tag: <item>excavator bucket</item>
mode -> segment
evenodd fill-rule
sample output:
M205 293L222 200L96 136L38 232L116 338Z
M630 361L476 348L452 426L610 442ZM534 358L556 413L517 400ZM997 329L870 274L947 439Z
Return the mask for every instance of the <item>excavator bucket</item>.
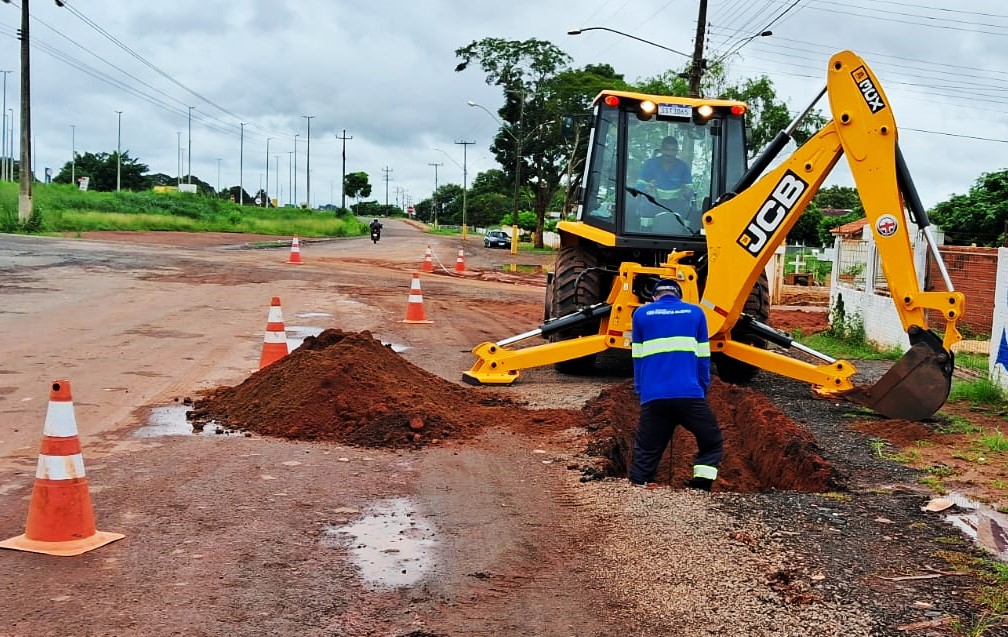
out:
M841 395L845 399L868 408L888 418L915 421L931 417L945 403L949 395L954 364L954 355L943 348L941 342L933 332L912 328L910 334L912 345L903 357L871 387L857 387Z

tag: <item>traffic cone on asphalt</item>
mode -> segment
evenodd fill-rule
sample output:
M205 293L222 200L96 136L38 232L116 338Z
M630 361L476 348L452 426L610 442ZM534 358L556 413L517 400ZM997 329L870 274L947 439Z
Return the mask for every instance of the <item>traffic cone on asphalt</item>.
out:
M433 256L432 251L430 246L428 245L425 250L424 259L421 265L421 270L424 272L429 273L433 272Z
M289 259L288 263L293 264L301 264L303 263L300 251L299 237L294 236L291 245Z
M417 324L428 324L433 322L426 320L423 305L423 300L419 277L419 273L414 272L412 279L404 323Z
M44 427L41 449L37 464L35 481L30 502L25 534L0 542L0 548L5 548L61 556L78 555L125 537L123 534L97 531L76 424L69 380L57 380L52 383Z
M272 297L260 360L259 367L261 369L287 356L289 352L282 314L281 303L279 297Z
M461 273L465 272L465 263L464 258L463 249L461 246L458 251L455 269L455 273Z

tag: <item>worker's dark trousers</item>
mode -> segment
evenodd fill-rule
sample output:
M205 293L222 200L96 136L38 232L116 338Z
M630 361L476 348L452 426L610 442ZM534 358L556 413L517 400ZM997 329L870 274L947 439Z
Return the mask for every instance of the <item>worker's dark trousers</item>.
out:
M693 434L697 441L698 451L694 461L695 465L719 466L723 456L723 436L707 400L700 398L674 398L649 401L641 406L639 424L637 430L629 476L630 481L636 484L652 482L663 454L671 439L676 426L681 425Z

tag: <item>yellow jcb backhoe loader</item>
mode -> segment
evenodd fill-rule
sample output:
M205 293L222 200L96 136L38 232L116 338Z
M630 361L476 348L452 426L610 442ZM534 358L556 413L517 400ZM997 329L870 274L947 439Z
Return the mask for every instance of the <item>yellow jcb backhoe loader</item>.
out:
M955 326L964 309L964 296L954 290L900 149L894 116L879 81L862 58L846 50L830 58L826 88L748 167L744 127L745 103L604 91L597 98L577 221L559 222L561 244L554 271L549 274L543 324L537 329L497 342L482 343L472 350L479 360L462 377L473 384L508 384L517 380L520 370L554 363L559 370L576 373L590 370L598 353L610 348L630 349L632 311L651 300L650 289L658 278L676 278L681 284L685 300L702 305L709 325L713 361L718 375L727 382L744 383L761 369L810 383L817 395L842 397L891 418L918 420L933 415L948 398L954 363L952 346L962 338ZM842 155L846 156L876 242L882 269L911 348L874 386L854 386L855 366L803 346L767 324L769 305L765 267ZM693 183L683 188L655 188L643 172L665 141L688 167ZM908 217L925 238L944 279L946 292L921 291L911 251ZM799 124L826 92L833 119L775 168L770 169ZM928 328L926 312L933 309L945 319L943 339ZM508 346L539 335L550 343L517 349ZM803 354L802 359L768 348L768 344Z

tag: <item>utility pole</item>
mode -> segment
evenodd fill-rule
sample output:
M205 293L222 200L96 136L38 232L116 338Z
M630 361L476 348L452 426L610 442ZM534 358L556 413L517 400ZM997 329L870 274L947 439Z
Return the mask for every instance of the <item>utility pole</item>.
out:
M121 186L121 115L123 111L116 111L118 120L117 129L117 187L116 189L119 193Z
M307 115L303 115L307 122L307 136L306 159L306 198L309 210L312 208L310 186L310 120L315 116Z
M7 116L6 95L7 75L12 71L0 71L4 74L3 85L3 123L2 140L0 143L0 149L2 149L0 156L0 181L4 181L12 178L12 175L8 175L7 148Z
M72 140L72 168L71 183L76 186L75 169L75 155L76 157L75 148L75 125L71 124Z
M30 96L30 60L29 31L29 13L28 0L21 0L21 26L19 37L21 44L20 48L21 64L21 98L20 102L21 114L20 130L21 142L21 159L19 175L19 197L18 218L21 223L26 223L31 219L33 210L32 193L32 177L30 173L31 157ZM11 156L13 162L13 150Z
M288 199L289 203L293 204L293 179L292 160L294 154L292 151L288 151L289 161L289 178Z
M294 205L298 207L297 196L297 139L299 136L299 134L295 134L294 138L293 165L293 193Z
M243 206L244 204L243 171L243 150L244 128L245 122L240 122L241 133L240 134L240 198L240 205Z
M222 158L217 158L217 197L220 198L220 190L221 180L220 176L221 170L221 164Z
M279 155L274 155L276 161L275 166L276 167L275 174L275 194L277 194L277 206L278 208L281 199L279 185Z
M180 139L181 139L181 131L177 131L177 185L181 186L182 181L181 176L181 161L182 151Z
M188 147L187 152L188 154L187 183L191 184L192 171L191 168L191 150L192 146L191 141L191 130L192 112L195 107L193 106L188 106Z
M464 159L463 164L463 195L462 218L462 240L465 241L467 233L467 224L466 220L467 210L467 205L466 201L467 197L467 146L476 143L473 141L467 141L462 140L453 143L463 146Z
M700 0L694 49L689 76L689 88L691 97L700 97L700 85L706 62L703 58L706 16L707 10L707 0Z
M438 188L438 167L443 165L443 162L439 163L434 162L427 164L434 167L435 177L435 188L432 196L433 216L435 229L438 227L438 203L436 197L437 197L436 193Z
M343 140L342 149L342 168L341 191L341 208L346 210L345 193L346 160L346 141L354 138L346 136L346 130L343 128L342 136L337 136L337 139Z
M393 169L386 167L382 169L384 176L386 196L386 209L389 205L389 189L388 187L390 175Z
M272 138L267 138L266 143L266 161L265 184L265 188L264 193L266 201L266 206L264 207L270 208L270 199L267 193L269 186L269 145Z

